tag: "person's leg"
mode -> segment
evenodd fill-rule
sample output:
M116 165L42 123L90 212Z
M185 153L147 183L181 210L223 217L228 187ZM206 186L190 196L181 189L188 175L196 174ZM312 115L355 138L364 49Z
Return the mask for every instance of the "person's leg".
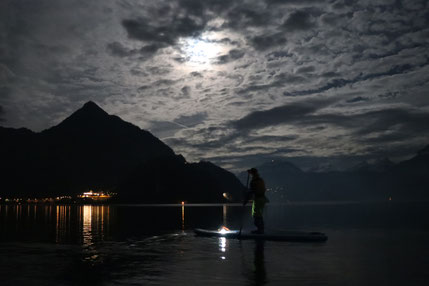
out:
M254 223L257 228L256 233L264 233L264 224L263 217L261 216L255 216L254 219Z
M252 207L252 214L254 218L254 223L257 228L257 233L263 233L264 231L263 211L265 203L266 202L262 199L258 199L255 199L253 204Z

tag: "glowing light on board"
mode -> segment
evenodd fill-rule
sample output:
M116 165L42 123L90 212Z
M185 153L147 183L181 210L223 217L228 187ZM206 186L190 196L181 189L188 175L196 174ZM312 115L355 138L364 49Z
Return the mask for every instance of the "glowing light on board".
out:
M223 227L218 230L218 231L223 234L228 233L226 232L230 231L230 229L224 226L221 226Z

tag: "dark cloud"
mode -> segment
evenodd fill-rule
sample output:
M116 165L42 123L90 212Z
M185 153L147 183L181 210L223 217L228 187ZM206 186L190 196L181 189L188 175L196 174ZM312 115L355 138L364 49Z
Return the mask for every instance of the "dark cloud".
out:
M267 60L270 61L286 58L289 58L293 56L293 54L292 54L287 51L275 51L266 55Z
M215 63L218 64L226 64L239 59L243 57L245 55L245 51L236 49L235 49L228 51L228 54L220 56L216 59Z
M283 24L283 28L285 28L285 31L291 32L308 30L314 27L315 23L312 21L311 16L308 12L304 11L296 11L292 13L291 13L287 19Z
M283 72L278 74L273 78L275 79L273 83L271 84L274 86L282 86L286 84L301 83L305 82L307 80L302 76L301 76L289 73L290 72Z
M327 2L329 1L323 0L265 0L266 3L272 5L292 5L299 4L303 5L316 4L322 4Z
M142 85L144 86L140 86L137 90L139 92L143 92L151 88L151 86L147 85Z
M203 77L202 73L198 72L194 72L196 71L192 72L189 74L193 77L203 78L204 76Z
M306 67L301 67L297 69L296 73L310 73L315 71L315 67L313 66L304 66Z
M379 94L378 97L384 99L388 99L397 98L395 97L399 96L400 93L398 92L385 92L387 93Z
M175 119L174 122L188 127L192 127L197 125L203 123L204 121L208 116L209 115L205 112L201 112L203 113L198 113L191 115L183 115Z
M157 44L158 48L169 45L174 45L179 37L185 37L196 36L203 31L206 23L204 19L194 19L187 16L180 17L178 16L173 16L168 22L161 25L154 25L154 22L144 18L123 20L122 23L128 34L131 39L139 40L144 42L155 43Z
M329 25L335 26L338 22L340 19L341 18L337 15L332 13L326 13L328 14L324 14L321 18L322 23Z
M167 79L160 79L162 80L158 80L151 85L154 86L170 86L177 82L175 80Z
M237 94L244 95L249 94L247 93L266 91L272 88L279 88L283 87L288 84L293 84L302 83L306 81L304 77L297 75L292 74L288 72L283 72L274 76L272 81L270 83L264 84L255 84L251 83L246 87L242 88L237 91ZM288 94L284 93L285 97Z
M263 10L258 7L253 7L253 8L243 5L237 5L235 8L230 10L226 15L227 22L223 27L238 30L243 30L244 28L265 26L270 23L273 19L272 15L269 11Z
M299 138L299 136L297 135L277 136L269 135L265 135L263 136L249 136L246 141L246 143L259 143L264 144L276 142L277 143L283 143L295 140Z
M248 39L250 43L256 50L263 51L276 47L285 45L288 42L282 33L276 33L274 34L267 35L263 35L255 36Z
M268 110L260 111L253 112L240 119L236 121L230 122L231 126L239 130L245 130L258 129L269 126L273 126L278 125L300 121L306 116L332 103L332 100L313 100L311 101L304 101L296 102L286 105L278 107L273 108Z
M357 96L359 97L355 97L346 101L348 103L354 103L358 102L367 101L370 99L367 97Z
M292 92L287 91L282 94L285 96L299 96L315 94L321 93L329 90L333 88L338 88L343 87L349 84L352 84L368 80L405 73L413 70L417 68L421 68L429 64L429 59L426 59L426 61L415 65L409 64L396 65L392 67L388 70L381 72L373 73L361 74L354 78L350 79L338 78L334 79L322 86L318 88L313 89L292 91Z
M192 89L188 86L183 86L181 89L181 93L183 97L189 97L191 90Z
M311 105L306 102L300 104L293 104L279 107L264 111L253 112L239 120L231 123L234 128L241 131L247 131L284 124L288 124L295 128L299 128L328 125L335 129L339 127L348 131L348 138L366 145L370 148L374 144L399 144L412 145L429 139L429 128L427 124L429 120L429 113L416 110L411 110L400 108L391 108L365 112L357 114L325 113L316 112L327 105L320 102L315 102ZM325 128L324 134L329 134L330 130ZM344 140L341 135L337 140ZM301 144L306 141L301 140Z
M238 46L239 44L239 42L226 37L227 38L223 38L219 40L214 40L216 39L210 40L206 40L209 42L214 43L227 44L233 46Z
M111 55L121 57L127 57L135 54L136 52L137 51L128 49L118 42L112 42L114 43L109 43L106 48Z
M408 140L415 136L429 136L429 125L426 124L429 120L429 113L418 111L411 111L406 109L394 108L379 110L356 115L349 116L347 120L350 121L361 122L362 124L355 132L356 135L366 135L374 133L389 131L396 133L398 132L409 135L403 137L403 140ZM340 122L335 122L332 124L343 124ZM347 116L343 117L347 119Z
M149 74L154 75L165 75L170 73L171 71L171 67L166 67L154 66L150 66L146 68L146 70Z

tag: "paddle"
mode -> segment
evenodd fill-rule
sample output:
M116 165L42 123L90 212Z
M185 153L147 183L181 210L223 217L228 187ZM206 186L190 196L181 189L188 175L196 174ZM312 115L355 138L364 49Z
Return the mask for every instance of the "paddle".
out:
M243 208L242 215L240 228L238 236L239 237L241 236L242 228L244 219L245 209L245 205L247 202L247 193L249 186L249 173L248 173L246 186L246 190L245 199L244 197L245 203L243 204Z

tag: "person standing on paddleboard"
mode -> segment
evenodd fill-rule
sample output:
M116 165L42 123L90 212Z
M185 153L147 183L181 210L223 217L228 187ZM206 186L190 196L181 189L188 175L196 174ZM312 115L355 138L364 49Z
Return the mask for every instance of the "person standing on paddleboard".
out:
M246 199L243 204L244 206L253 194L252 215L254 219L254 223L258 230L252 231L252 233L263 234L264 232L263 210L265 205L269 200L265 196L266 189L264 180L260 176L256 168L252 168L247 171L252 177L249 190L247 194Z

